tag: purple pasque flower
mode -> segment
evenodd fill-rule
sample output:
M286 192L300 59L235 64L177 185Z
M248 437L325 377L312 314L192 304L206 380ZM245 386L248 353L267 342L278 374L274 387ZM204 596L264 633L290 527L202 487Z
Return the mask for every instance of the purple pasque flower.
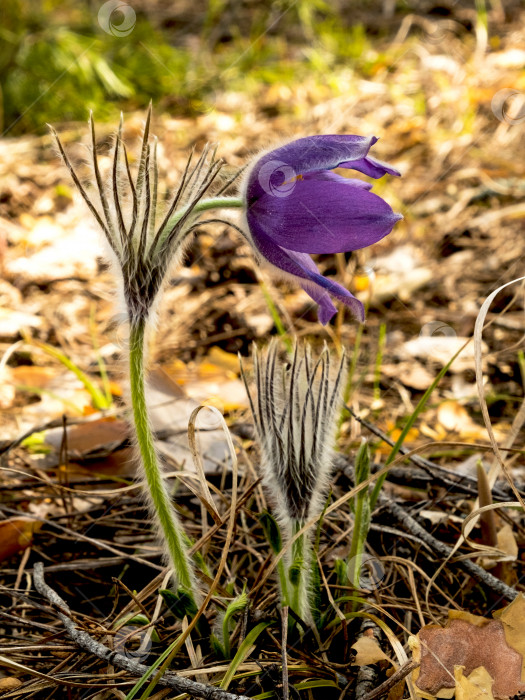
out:
M401 175L396 169L371 157L367 153L378 138L353 135L319 135L298 139L276 149L263 153L248 170L244 180L243 191L247 231L253 245L261 258L282 276L293 279L319 304L319 320L324 326L336 312L331 296L347 305L360 321L364 322L364 306L349 291L336 282L321 275L310 255L352 251L371 245L390 233L395 223L401 219L382 198L369 191L373 185L362 180L345 178L331 171L338 167L352 169L376 179L386 174Z

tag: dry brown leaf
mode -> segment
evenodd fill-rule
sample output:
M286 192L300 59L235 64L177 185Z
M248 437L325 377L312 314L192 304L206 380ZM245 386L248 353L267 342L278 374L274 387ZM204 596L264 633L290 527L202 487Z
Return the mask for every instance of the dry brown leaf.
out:
M382 373L388 377L399 380L404 385L424 392L432 383L434 379L433 374L421 364L414 360L412 361L400 362L387 365L383 364L381 368Z
M525 683L521 682L522 655L508 644L505 634L505 626L500 620L482 621L475 615L474 624L470 620L460 619L451 619L445 628L434 625L425 626L418 634L420 644L421 664L416 682L420 689L435 696L443 689L455 687L454 667L459 666L464 667L464 672L468 677L477 667L484 667L494 681L493 692L495 698L506 698L525 691Z
M22 685L22 681L15 677L5 677L0 679L0 692L3 693L14 690L18 688Z
M482 627L487 624L488 620L484 616L475 615L467 611L459 610L450 610L448 613L449 620L462 620L470 624L478 627Z
M32 542L34 533L41 529L43 522L34 519L25 517L16 517L0 522L0 561L7 559L30 546Z
M463 674L463 667L456 665L455 672L456 691L455 700L495 700L492 691L493 680L487 670L483 667L479 667L473 670L471 674L467 677Z
M39 366L26 366L23 365L9 369L10 381L17 386L25 386L43 389L51 389L56 388L56 380L63 375L63 370L57 367Z
M494 613L493 617L501 621L504 626L505 637L508 645L517 651L521 656L522 663L521 672L521 680L525 682L525 596L520 593L507 607Z
M474 422L468 413L465 407L455 400L446 400L439 405L437 412L437 418L439 423L448 431L458 433L461 438L479 440L488 440L488 434L485 428ZM500 428L495 427L494 430L497 439L504 437Z
M477 424L472 420L464 406L453 400L447 400L440 404L437 411L437 417L439 422L446 430L456 432L461 436L482 439L487 439L486 430Z
M497 533L497 548L508 555L507 561L513 561L517 560L519 550L514 531L512 527L509 523L505 523Z
M113 443L122 443L129 434L129 425L124 421L109 417L67 427L67 442L68 452L70 456L81 456L98 449L109 446ZM63 438L62 431L57 431L56 436L60 441L57 445L57 440L50 436L46 437L46 442L58 448Z
M237 355L225 351L221 348L217 346L214 346L210 348L208 356L210 361L217 366L232 372L236 375L239 374L239 360Z
M356 657L352 665L363 666L371 665L383 660L390 660L380 647L376 639L367 635L363 635L352 646L356 653Z

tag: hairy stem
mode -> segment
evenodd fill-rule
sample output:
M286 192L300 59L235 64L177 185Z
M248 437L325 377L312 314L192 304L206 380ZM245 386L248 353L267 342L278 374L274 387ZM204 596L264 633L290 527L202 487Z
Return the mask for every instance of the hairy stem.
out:
M155 448L153 435L149 424L145 393L144 351L146 322L141 320L131 324L129 357L131 398L133 417L139 450L148 488L148 492L153 512L160 526L160 533L180 588L196 603L197 591L193 568L186 549L183 532L166 487Z
M243 199L235 197L215 197L213 198L203 199L193 206L192 215L213 209L230 208L242 208L245 204ZM182 207L173 213L173 214L167 223L166 228L170 229L174 227L187 212L187 207Z
M309 624L312 620L312 616L309 585L309 575L308 568L311 558L311 545L308 533L303 533L292 545L292 560L289 572L289 578L291 586L290 601L290 606L295 613L304 621ZM300 521L296 521L293 525L293 536L300 530L304 523Z
M285 607L289 606L288 588L286 572L284 561L282 558L278 563L277 568L278 573L281 592L281 606Z

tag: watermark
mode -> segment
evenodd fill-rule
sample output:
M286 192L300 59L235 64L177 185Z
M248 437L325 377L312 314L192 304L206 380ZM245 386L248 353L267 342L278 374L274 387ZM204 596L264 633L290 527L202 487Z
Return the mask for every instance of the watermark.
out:
M521 124L525 122L525 92L512 88L505 88L498 91L493 97L491 103L491 108L494 115L498 120L507 124L512 125Z
M423 325L419 334L420 338L428 339L424 343L424 347L428 354L437 353L440 355L444 352L446 353L450 347L450 343L449 338L456 338L458 333L449 325L441 321L432 321Z
M347 568L347 574L349 582L355 582L356 572L359 574L359 579L358 588L362 590L371 591L379 589L386 575L384 567L380 560L373 556L367 553L354 556L349 560Z
M132 660L140 662L144 662L149 655L152 646L151 633L151 629L145 629L138 625L131 625L129 624L122 627L115 633L114 640L114 650Z
M301 176L298 176L293 167L279 160L271 160L266 162L259 168L258 175L258 181L265 192L275 197L282 198L289 196L292 192Z
M129 351L130 347L129 334L129 318L127 312L116 312L110 319L111 326L115 328L115 344L123 351Z
M456 21L444 19L439 21L435 20L426 20L422 23L423 37L423 41L426 45L436 47L440 49L443 55L456 59L463 64L464 58L461 49L460 25Z
M422 337L456 337L457 335L454 329L449 325L443 322L439 321L432 321L427 323L421 328L420 335Z
M101 28L107 33L115 37L121 38L130 35L134 28L136 23L136 14L133 8L121 0L109 0L100 7L98 14L98 21Z

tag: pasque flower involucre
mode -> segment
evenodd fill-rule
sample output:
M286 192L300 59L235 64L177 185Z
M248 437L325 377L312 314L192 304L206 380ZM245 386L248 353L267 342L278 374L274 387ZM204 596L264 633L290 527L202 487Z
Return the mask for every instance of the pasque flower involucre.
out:
M272 342L266 354L254 348L253 355L255 398L243 370L242 375L247 389L261 453L261 474L286 542L290 541L311 517L320 516L327 494L333 465L332 457L345 370L345 355L335 365L326 346L317 361L312 360L310 348L306 344L302 353L296 344L291 363L279 359L277 342ZM311 586L309 570L312 556L310 536L306 533L296 539L287 558L289 570L295 569L295 579L281 585L283 596L297 615L307 622L311 621Z

